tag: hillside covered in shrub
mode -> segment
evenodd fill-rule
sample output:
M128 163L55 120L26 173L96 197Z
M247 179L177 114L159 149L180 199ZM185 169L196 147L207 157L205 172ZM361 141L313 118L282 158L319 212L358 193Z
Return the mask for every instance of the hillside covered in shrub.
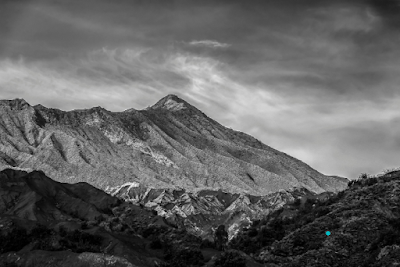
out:
M392 171L380 177L364 177L358 180L349 182L349 188L332 197L320 200L316 199L307 199L303 204L299 201L281 209L262 220L253 222L252 226L242 232L230 242L230 247L241 250L251 255L266 266L320 266L397 266L400 262L400 171ZM330 235L325 234L329 231Z
M27 266L78 267L133 267L137 266L152 267L163 267L211 266L224 266L236 262L256 267L262 266L243 253L235 252L224 254L216 248L213 242L190 234L184 227L172 224L162 217L158 216L156 211L142 206L123 201L85 183L70 184L60 183L49 178L43 172L35 171L30 173L8 169L0 172L0 266L23 267ZM236 255L232 259L229 255Z

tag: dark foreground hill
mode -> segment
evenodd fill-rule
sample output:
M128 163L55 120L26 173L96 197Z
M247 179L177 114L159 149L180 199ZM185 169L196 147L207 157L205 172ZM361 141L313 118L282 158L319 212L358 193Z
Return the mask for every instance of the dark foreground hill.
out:
M253 226L242 232L231 241L231 247L251 253L266 266L272 267L283 266L287 267L310 266L342 266L351 267L370 266L379 267L400 265L400 171L396 171L380 176L349 182L350 188L324 201L318 201L312 200L287 206L262 220L255 222ZM330 231L330 235L326 236L326 231Z
M40 105L31 106L22 99L0 101L0 169L11 168L29 170L41 170L49 176L58 181L71 183L78 182L86 182L103 189L120 186L128 182L136 182L146 187L161 188L183 188L190 191L222 189L231 193L243 193L255 195L264 195L284 189L289 190L295 187L304 188L316 193L327 191L335 192L346 187L347 179L323 175L304 163L264 144L249 135L229 129L219 124L185 101L173 95L169 95L148 109L142 110L129 109L123 112L111 112L99 107L83 110L64 111L44 107Z
M371 266L375 267L398 266L400 262L400 172L392 172L381 177L349 182L349 188L337 194L311 194L293 193L293 198L276 211L269 213L260 220L256 220L242 230L230 241L226 252L219 251L215 243L192 233L190 224L172 221L143 205L134 205L107 194L85 183L65 184L53 181L38 171L29 173L7 169L0 173L0 266L33 266L37 267L52 266L68 267L72 266L155 266L210 266L268 267L321 266ZM157 203L155 209L165 208L162 199L169 195L167 190L150 192L145 201ZM230 202L238 196L208 191L197 194L198 199L214 196L217 200ZM196 196L186 194L192 199L181 204L171 201L177 207L190 206L195 209L200 209L201 205L196 206ZM145 196L133 195L134 191L129 194L145 200ZM208 214L198 216L206 219ZM254 201L255 196L246 196ZM182 222L189 218L182 217ZM328 237L326 231L331 233Z
M123 201L85 183L71 184L65 184L54 181L39 171L29 173L8 169L0 172L0 266L37 267L98 267L131 267L140 266L157 267L202 266L210 261L211 257L220 257L221 252L217 250L212 242L204 240L187 232L185 228L172 224L149 209ZM242 252L234 252L235 259L250 266L258 267L262 266Z

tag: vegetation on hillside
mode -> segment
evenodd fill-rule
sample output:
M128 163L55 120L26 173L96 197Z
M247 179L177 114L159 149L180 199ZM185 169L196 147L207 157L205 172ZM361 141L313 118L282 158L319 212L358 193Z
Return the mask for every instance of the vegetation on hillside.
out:
M120 202L110 201L102 210L107 211L93 219L88 219L71 209L67 218L63 221L45 221L41 223L23 218L4 214L0 216L0 266L23 266L21 262L14 264L11 256L17 253L18 257L23 258L36 251L57 252L68 251L72 253L92 252L103 255L107 254L122 257L139 266L157 266L161 267L200 266L214 267L233 266L239 267L250 266L283 266L287 267L302 266L363 266L382 267L400 263L400 171L392 170L380 176L363 175L357 180L349 182L348 189L328 197L303 197L260 220L255 221L236 236L226 246L226 229L222 226L215 232L214 241L202 239L188 232L185 228L172 225L148 208ZM250 261L251 257L259 262ZM330 236L326 235L326 231L330 231Z
M285 216L287 207L275 212L263 220L254 222L251 227L242 232L230 242L230 247L241 250L252 255L259 261L270 266L390 266L387 264L400 263L400 171L391 171L379 177L374 177L362 175L358 180L349 182L349 188L332 197L325 201L309 200L291 217ZM330 231L331 235L327 236L325 231Z

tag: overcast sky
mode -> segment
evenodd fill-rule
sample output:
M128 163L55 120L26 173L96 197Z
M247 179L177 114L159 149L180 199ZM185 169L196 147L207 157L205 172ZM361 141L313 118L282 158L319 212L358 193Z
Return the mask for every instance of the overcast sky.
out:
M141 109L153 104L166 95L173 93L188 101L225 126L251 134L266 144L300 159L324 174L334 174L352 178L357 177L361 172L378 173L387 168L400 167L400 0L314 0L210 1L93 0L77 1L1 0L0 5L0 99L23 98L30 103L67 110L100 106L112 111L120 111L130 108Z

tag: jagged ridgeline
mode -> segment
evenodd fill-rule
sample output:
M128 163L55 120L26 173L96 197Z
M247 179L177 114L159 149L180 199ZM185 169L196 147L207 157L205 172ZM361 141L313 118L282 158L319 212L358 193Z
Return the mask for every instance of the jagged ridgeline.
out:
M231 193L246 193L254 195L263 195L283 189L302 187L316 193L341 190L347 186L347 179L324 175L302 162L270 147L248 135L222 126L188 103L174 95L168 95L153 106L144 110L129 109L123 112L111 112L99 107L82 110L64 111L44 107L40 105L32 106L21 99L0 101L0 169L15 168L26 170L42 170L50 177L61 182L87 182L99 188L117 187L129 182L135 182L147 187L160 188L182 188L192 191L221 189Z

